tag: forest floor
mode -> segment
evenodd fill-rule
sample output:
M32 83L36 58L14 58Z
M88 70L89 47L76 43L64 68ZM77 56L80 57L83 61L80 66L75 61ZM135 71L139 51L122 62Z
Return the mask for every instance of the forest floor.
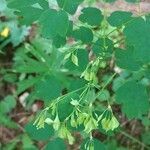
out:
M150 12L150 0L143 0L139 3L137 4L129 3L124 0L117 0L117 1L113 3L109 3L99 2L98 1L97 6L101 8L105 8L110 12L117 11L115 10L129 11L135 13L135 14L140 12L141 13L145 13Z

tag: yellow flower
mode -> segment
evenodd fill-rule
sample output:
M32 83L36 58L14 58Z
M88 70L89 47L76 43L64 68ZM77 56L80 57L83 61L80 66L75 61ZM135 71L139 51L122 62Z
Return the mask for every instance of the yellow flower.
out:
M7 37L8 37L10 31L11 30L7 27L6 26L0 34L1 36L6 38Z

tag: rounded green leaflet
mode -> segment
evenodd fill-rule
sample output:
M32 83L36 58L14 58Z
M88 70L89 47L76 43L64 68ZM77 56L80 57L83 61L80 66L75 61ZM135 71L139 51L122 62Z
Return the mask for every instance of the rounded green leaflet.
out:
M72 35L75 39L76 40L82 41L84 43L89 43L93 41L93 34L92 30L91 30L88 28L81 26L80 28L73 31Z
M66 62L65 67L71 71L76 72L83 72L85 70L88 63L89 62L88 57L88 53L87 49L79 49L75 52L77 52L77 55L76 55L78 59L78 66L77 66L73 63L71 59L70 59Z
M53 39L53 45L57 48L59 48L65 45L66 43L66 38L58 35L56 35Z
M38 3L44 10L49 9L49 4L47 0L38 0Z
M24 0L20 1L16 0L13 0L8 2L8 6L9 8L13 8L14 10L14 12L15 10L18 17L19 15L19 20L22 24L26 25L30 25L34 22L38 21L38 19L39 19L41 15L44 11L43 9L39 7L35 7L34 5L38 3L38 0L29 0L31 1ZM31 14L33 15L30 15Z
M86 7L88 8L84 8L82 9L82 13L79 17L79 20L83 22L84 23L86 23L92 26L99 26L101 23L103 19L103 17L102 13L99 9L92 7Z
M78 7L84 0L57 0L57 2L58 6L70 14L73 15L76 11Z
M134 17L132 21L127 24L124 29L123 32L126 38L126 41L125 41L127 45L131 46L135 49L134 56L136 60L140 61L144 64L148 64L150 61L150 49L149 51L150 43L149 41L150 37L150 33L149 35L150 27L150 21L149 23L148 18L145 18L145 19L141 17Z
M123 113L125 113L128 118L140 118L143 114L147 114L150 106L148 99L148 95L145 87L141 84L131 80L132 81L128 81L121 86L116 92L116 100L117 102L122 104L122 109Z
M31 1L24 0L20 1L16 0L10 0L12 1L7 1L7 5L9 8L13 8L17 10L19 10L21 8L30 6L38 2L38 0L29 0Z
M120 68L132 71L137 71L141 69L143 65L142 61L136 58L136 49L135 51L134 47L130 47L132 46L128 47L125 49L119 49L119 48L115 50L116 63L119 68L120 66Z
M57 36L55 35L63 36L61 37L66 37L67 31L69 26L69 22L67 13L66 12L62 10L58 11L53 9L49 9L47 10L43 13L42 14L39 20L39 22L41 26L41 31L42 35L46 38L53 38Z
M111 55L113 51L114 46L113 45L113 41L108 38L100 38L92 45L92 49L93 51L96 55L97 56L105 54L106 58L108 56L112 56Z
M40 81L36 84L35 89L35 95L39 98L46 102L48 102L53 99L57 98L61 93L61 84L59 80L55 77L51 75L48 75L46 76Z
M120 27L132 19L132 13L131 12L121 11L116 11L112 13L108 18L109 19L107 19L110 25L116 27Z

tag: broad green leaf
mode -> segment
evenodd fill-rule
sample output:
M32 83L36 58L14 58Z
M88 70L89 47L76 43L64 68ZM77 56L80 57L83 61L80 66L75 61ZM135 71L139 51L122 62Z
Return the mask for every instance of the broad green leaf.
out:
M38 0L38 3L44 10L49 9L49 4L47 0Z
M100 150L98 149L106 150L106 147L105 146L100 140L94 139L94 150Z
M44 150L51 150L49 149L56 150L66 150L67 147L66 147L65 143L62 139L58 138L56 139L54 139L47 144Z
M116 92L116 100L117 102L122 104L122 112L126 114L128 118L140 118L143 114L147 114L148 112L149 106L148 95L146 89L142 84L138 83L135 81L128 81L119 88Z
M67 31L67 35L69 38L72 34L73 28L73 21L69 21L69 26Z
M117 66L123 69L134 71L138 71L142 66L142 64L141 60L137 59L135 53L136 55L136 51L133 47L129 47L125 50L121 49L116 49L115 52L116 62Z
M58 35L64 37L66 36L68 30L69 24L68 16L66 12L62 10L58 11L57 11L53 9L49 9L45 11L41 16L39 22L41 26L42 29L41 30L43 36L47 38L53 38Z
M92 26L99 26L101 23L103 19L103 17L102 13L99 9L92 7L89 7L82 9L82 13L79 17L79 20L83 22L84 23L86 23Z
M65 64L66 68L70 70L71 71L79 73L79 72L83 72L85 70L88 63L89 62L88 57L88 51L85 49L78 49L77 52L77 57L79 61L78 64L80 66L75 66L70 59L70 61L69 61Z
M140 17L136 17L138 18L134 18L134 20L133 20L127 24L124 30L124 32L126 39L126 44L130 46L133 46L135 51L134 54L136 60L137 58L137 60L142 62L143 64L148 63L150 62L150 49L149 51L150 43L149 41L150 37L150 33L149 35L150 27L150 22L148 22L142 18Z
M89 43L93 41L93 35L92 31L88 28L84 27L80 27L80 28L73 31L73 38L74 36L75 40L79 40L83 42L84 43Z
M60 102L58 104L58 114L60 121L64 121L72 112L74 107L71 103L72 99L76 100L77 99L78 101L79 98L77 94L75 93L71 94L68 94L67 96L60 100Z
M68 89L70 92L74 90L76 90L85 86L86 82L84 79L80 78L72 78L69 80L69 84Z
M105 101L109 99L110 98L110 94L108 90L104 90L102 91L101 91L97 94L99 95L98 98L100 101Z
M108 21L111 26L120 27L132 19L131 15L132 17L132 13L130 12L120 11L116 11L114 12L108 17Z
M44 12L42 9L33 7L31 6L27 6L29 7L24 7L20 8L19 12L17 12L17 15L21 18L18 20L22 23L20 24L29 25L30 25L35 22L38 21L38 20L43 12ZM30 15L31 14L33 15Z
M21 0L23 1L17 0L11 0L13 1L8 1L8 7L13 8L15 10L17 10L17 14L19 17L20 18L19 21L23 24L29 25L38 20L40 16L43 11L41 8L36 7L32 6L38 2L38 0L29 0L31 1L25 0Z
M45 127L41 129L36 130L38 129L32 124L34 123L29 123L25 125L25 130L27 133L31 138L32 139L39 141L39 140L43 141L47 140L54 135L54 131L52 127L53 126L50 126L46 124L45 123Z
M57 0L57 2L60 8L61 8L72 15L75 13L78 7L78 5L79 5L85 0Z
M79 49L77 53L77 56L79 60L78 64L79 64L78 70L81 71L85 70L86 67L89 61L88 54L88 50L86 49Z
M40 19L41 28L43 36L46 37L55 37L57 35L56 26L56 20L55 20L57 15L57 11L52 9L50 9L43 13Z
M16 9L20 9L21 8L30 6L38 2L38 0L29 0L31 1L25 0L20 0L22 1L18 0L10 0L12 1L8 1L8 7Z
M61 91L61 87L62 87L60 82L56 77L52 76L50 76L48 75L41 79L41 81L36 84L35 85L35 90L34 88L35 94L36 96L42 100L45 100L43 101L47 102L58 97L59 95L60 97Z
M113 84L113 88L112 86L113 91L117 91L125 82L126 81L125 78L121 77L117 77L119 78L114 79Z
M58 48L65 45L66 43L66 38L58 35L56 35L53 39L53 45L57 48Z

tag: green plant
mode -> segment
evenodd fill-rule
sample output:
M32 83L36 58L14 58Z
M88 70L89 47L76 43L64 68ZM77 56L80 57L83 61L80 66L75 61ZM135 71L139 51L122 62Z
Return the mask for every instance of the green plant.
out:
M105 10L101 10L95 7L88 7L82 8L81 12L76 21L71 17L75 14L78 7L84 0L57 0L52 9L49 1L43 0L21 0L12 0L7 2L8 6L19 18L18 20L20 24L28 26L34 23L38 25L38 33L35 38L17 49L14 58L13 72L20 76L17 85L17 96L27 90L30 93L26 100L29 107L36 100L41 99L44 103L45 107L37 116L34 122L34 126L30 123L26 125L25 130L31 135L33 139L39 140L41 135L41 140L50 140L45 149L49 149L50 146L54 149L66 149L66 147L61 139L66 139L71 146L76 140L71 132L79 132L84 139L80 149L94 150L92 149L106 149L110 146L107 142L106 146L93 137L93 131L98 129L101 133L105 134L109 137L114 136L115 133L121 133L148 149L147 145L140 142L123 131L123 129L119 124L119 116L113 110L116 105L121 106L121 112L129 119L140 119L143 123L145 118L148 118L150 105L149 101L150 95L150 42L149 43L150 35L150 16L147 14L140 14L136 17L130 12L120 11L116 11L110 14ZM119 68L119 73L114 69ZM33 135L32 132L33 131L38 136ZM36 132L35 125L38 130Z

